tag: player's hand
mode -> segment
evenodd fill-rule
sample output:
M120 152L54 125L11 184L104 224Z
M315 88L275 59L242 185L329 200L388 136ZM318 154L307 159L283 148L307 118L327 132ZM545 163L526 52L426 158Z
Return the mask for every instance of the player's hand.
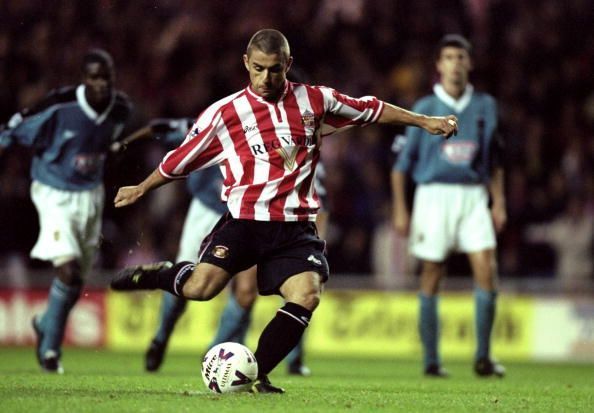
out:
M393 216L393 224L396 231L399 235L404 237L408 237L410 230L410 216L408 211L396 211Z
M133 204L144 194L144 192L139 185L134 186L128 186L119 188L118 192L114 200L114 204L116 208L118 208Z
M448 138L456 135L458 131L457 119L455 115L450 115L445 117L428 117L427 122L425 129L430 133L434 135L441 135L447 139Z
M491 209L491 214L494 227L496 233L500 233L506 225L507 219L507 214L504 205L494 203Z

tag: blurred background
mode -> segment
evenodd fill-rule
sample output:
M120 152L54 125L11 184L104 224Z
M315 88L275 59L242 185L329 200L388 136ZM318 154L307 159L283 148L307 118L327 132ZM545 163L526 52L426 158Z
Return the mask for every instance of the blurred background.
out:
M470 78L477 89L488 92L498 99L501 131L506 141L505 165L508 224L500 239L498 256L502 291L551 295L566 294L586 300L586 318L593 327L594 136L594 9L590 0L543 1L517 0L298 0L205 1L179 0L147 1L63 1L17 0L0 2L0 123L6 122L15 111L33 104L53 88L78 82L81 57L89 47L104 47L115 58L118 88L128 94L136 106L134 126L140 127L153 117L194 117L211 102L246 86L248 79L241 58L250 37L259 28L271 27L281 30L288 37L296 64L314 84L330 86L353 96L372 95L407 108L430 91L436 79L433 57L435 43L446 33L462 33L473 42L475 69ZM406 240L397 237L390 223L389 173L396 155L391 150L394 137L404 131L388 127L367 127L332 136L323 143L323 159L326 164L330 219L328 246L333 277L328 287L415 290L417 265L407 255ZM101 251L89 284L102 287L115 269L128 264L174 258L189 199L182 182L157 190L146 203L116 212L107 201ZM43 287L52 274L47 264L30 260L27 255L37 236L37 215L29 197L29 150L15 146L0 159L0 286L8 289ZM109 160L106 182L107 200L112 199L118 187L138 182L156 166L166 150L154 141L134 144ZM471 285L466 261L453 256L446 287L454 290Z

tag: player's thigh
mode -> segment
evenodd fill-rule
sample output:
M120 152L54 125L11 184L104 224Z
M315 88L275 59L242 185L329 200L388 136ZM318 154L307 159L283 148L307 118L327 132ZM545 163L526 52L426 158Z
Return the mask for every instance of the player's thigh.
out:
M446 185L420 185L415 192L411 222L411 230L409 241L411 253L418 259L436 262L444 261L454 244L455 236L453 228L457 213L452 204L452 193Z
M232 278L232 274L220 267L209 263L199 263L194 270L183 286L183 295L185 298L202 301L209 300L217 295L222 291Z
M177 258L177 262L184 261L190 261L194 262L198 259L198 254L201 244L204 239L210 232L219 220L222 214L210 208L195 198L191 202L183 226Z

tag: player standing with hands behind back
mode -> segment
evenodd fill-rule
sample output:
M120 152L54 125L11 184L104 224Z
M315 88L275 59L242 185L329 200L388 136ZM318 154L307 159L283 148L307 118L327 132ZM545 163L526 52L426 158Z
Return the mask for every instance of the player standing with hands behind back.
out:
M470 43L460 35L446 35L438 45L436 66L441 80L434 87L434 94L423 98L416 103L413 110L437 116L455 112L458 117L459 132L456 137L444 142L431 136L420 129L408 128L406 134L407 140L394 167L392 178L394 206L394 223L399 234L410 235L410 251L422 261L419 328L424 352L424 372L426 376L446 377L447 373L441 365L438 350L438 320L437 297L439 282L445 271L444 261L452 251L460 251L467 254L475 281L475 299L477 347L474 369L479 376L504 375L504 367L490 359L490 342L495 313L497 291L496 280L495 233L502 229L506 221L505 200L503 186L503 170L501 166L501 144L496 134L497 122L496 102L489 94L476 92L467 79L472 68ZM410 173L417 186L415 195L411 222L406 199L406 173ZM492 205L490 212L488 188L491 196Z
M255 354L258 364L259 375L252 387L252 393L284 393L283 389L273 386L267 376L298 342L319 303L323 285L328 280L329 270L324 252L326 243L317 237L315 221L320 202L314 187L314 177L320 154L320 146L325 136L353 126L364 126L375 122L420 127L433 134L448 137L456 132L456 116L431 117L414 113L381 101L374 97L352 98L332 89L291 82L285 78L293 60L287 39L277 30L263 29L252 36L242 60L251 80L247 87L211 105L200 115L181 146L167 154L159 166L140 184L120 188L114 202L117 208L132 204L150 191L173 180L187 176L191 171L217 164L222 165L225 172L223 195L230 212L225 214L203 243L198 262L180 262L171 267L162 263L126 268L111 283L112 289L121 290L162 289L191 300L207 301L219 294L235 274L257 264L257 278L259 293L263 295L280 294L287 302L262 331Z
M40 231L37 241L30 254L34 258L52 262L57 274L52 283L48 299L47 309L43 315L32 320L37 342L36 354L39 364L45 372L62 373L61 359L61 346L69 313L79 298L85 276L92 263L99 244L104 200L103 177L105 160L111 144L119 137L130 115L131 109L127 96L113 89L115 73L113 61L108 53L100 49L93 49L85 54L82 64L82 84L53 91L41 102L31 109L15 114L9 122L9 128L0 133L0 151L14 142L33 148L34 154L31 169L31 196L39 217Z

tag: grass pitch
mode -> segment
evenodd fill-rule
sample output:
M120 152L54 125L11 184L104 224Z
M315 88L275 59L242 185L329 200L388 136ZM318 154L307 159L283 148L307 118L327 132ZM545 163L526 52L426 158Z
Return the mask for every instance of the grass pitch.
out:
M421 376L419 361L398 360L310 358L309 363L314 375L308 378L286 376L283 364L271 375L272 383L286 388L285 395L254 395L246 393L219 395L210 392L203 386L200 374L200 357L196 355L169 355L160 373L146 374L142 367L142 355L66 348L63 360L66 373L61 376L40 373L31 348L0 348L0 411L5 412L194 412L259 412L307 413L318 412L519 412L594 412L594 367L590 364L563 364L505 363L509 374L503 379L479 379L472 374L470 362L449 362L446 366L452 375L450 379L429 379Z

